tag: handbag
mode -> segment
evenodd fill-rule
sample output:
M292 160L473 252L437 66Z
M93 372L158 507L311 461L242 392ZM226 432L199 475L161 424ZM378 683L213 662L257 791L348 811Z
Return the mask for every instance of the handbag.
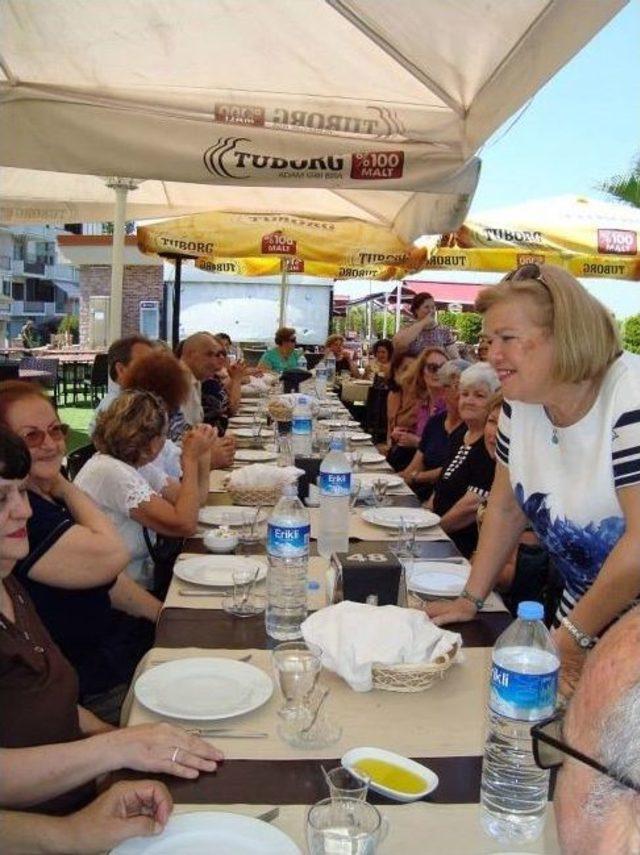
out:
M172 577L174 564L179 554L183 551L185 538L156 534L155 544L146 526L142 528L146 545L154 565L153 581L153 594L160 599L164 600Z

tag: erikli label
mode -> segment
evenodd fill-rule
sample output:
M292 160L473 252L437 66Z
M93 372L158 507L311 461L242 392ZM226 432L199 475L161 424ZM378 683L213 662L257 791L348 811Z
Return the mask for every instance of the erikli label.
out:
M350 496L351 484L351 473L331 473L321 472L319 478L319 489L321 494L333 496Z
M298 526L283 526L268 524L267 549L270 554L291 557L306 555L309 550L309 546L310 528L309 524Z
M537 721L550 716L554 713L556 701L558 677L558 669L545 673L525 673L513 671L494 662L492 668L490 706L493 711L508 718L529 721Z

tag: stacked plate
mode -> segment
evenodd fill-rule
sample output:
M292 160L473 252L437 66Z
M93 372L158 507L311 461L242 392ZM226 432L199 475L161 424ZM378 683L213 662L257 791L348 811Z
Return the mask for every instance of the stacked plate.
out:
M239 462L263 462L277 459L278 455L274 450L251 449L238 449L235 453L234 461Z
M394 490L404 486L404 482L400 475L384 473L358 473L354 477L360 482L363 488L371 489L373 484L377 482L386 485L388 490Z
M252 523L256 520L256 509L251 507L231 506L205 506L199 510L199 521L206 525L217 525L240 526ZM263 510L259 514L258 521L263 522L267 516L267 512Z
M430 511L420 508L387 507L389 508L374 508L362 510L362 519L372 524L386 528L398 529L407 524L414 525L419 528L427 528L439 524L440 517Z
M447 597L454 598L460 595L466 584L470 573L470 565L465 561L450 561L444 560L415 561L407 577L407 587L412 591L432 597Z
M236 427L230 425L230 429L237 438L254 438L254 434L252 428L242 427ZM262 427L258 438L260 439L273 437L273 430L265 427Z
M265 578L267 573L267 567L265 559L230 555L194 555L186 558L178 559L174 566L174 575L185 582L208 587L228 587L233 585L233 572L239 570L246 570L253 574L257 573L255 581L259 582Z
M379 464L385 462L385 456L375 451L364 451L361 460L361 464L366 465L372 465Z

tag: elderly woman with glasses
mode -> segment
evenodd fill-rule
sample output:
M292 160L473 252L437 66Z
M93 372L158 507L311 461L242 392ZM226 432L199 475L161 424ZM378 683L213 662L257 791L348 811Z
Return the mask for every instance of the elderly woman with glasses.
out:
M434 484L440 476L443 464L448 458L452 450L458 448L467 429L459 412L459 381L462 371L471 365L465 360L457 359L445 363L436 374L446 408L429 419L422 433L418 447L411 461L401 475L422 501L426 501L432 493Z
M47 394L35 384L16 381L0 383L0 425L15 432L29 448L31 465L25 485L32 512L27 522L30 550L16 565L15 575L31 596L42 620L66 657L79 673L81 698L86 705L102 710L108 702L107 718L115 714L138 659L152 643L154 627L161 603L122 572L130 560L130 552L114 524L85 493L61 474L61 464L66 453L65 430Z
M459 550L467 558L471 556L477 544L478 534L476 519L477 511L483 499L488 496L494 476L494 462L487 451L484 441L484 431L493 396L499 385L498 377L491 367L483 363L475 363L460 374L458 410L465 426L460 444L450 447L428 504L429 508L441 516L440 525L449 535Z
M275 334L275 346L264 353L260 359L259 364L270 371L279 374L287 370L292 370L298 368L298 358L295 351L297 342L295 329L286 327L280 327Z
M470 579L462 597L450 604L429 607L438 624L473 618L528 522L550 554L564 581L564 590L556 616L554 636L561 655L561 692L568 696L576 686L586 654L606 627L631 605L640 592L640 356L622 352L615 319L567 272L554 266L529 264L509 274L501 283L482 292L475 305L484 316L484 329L490 344L489 359L501 379L505 402L499 424L497 455L499 462Z

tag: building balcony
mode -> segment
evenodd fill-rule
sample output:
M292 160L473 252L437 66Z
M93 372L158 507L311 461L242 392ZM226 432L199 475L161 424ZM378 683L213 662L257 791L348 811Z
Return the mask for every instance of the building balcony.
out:
M11 304L11 314L14 316L22 316L26 315L35 316L45 316L61 314L61 312L57 310L55 302L33 301L18 301L14 300Z
M75 283L79 282L79 272L77 268L69 264L54 264L45 266L45 278L52 280L62 280Z
M12 260L10 255L4 255L0 254L0 270L10 272L12 271Z

